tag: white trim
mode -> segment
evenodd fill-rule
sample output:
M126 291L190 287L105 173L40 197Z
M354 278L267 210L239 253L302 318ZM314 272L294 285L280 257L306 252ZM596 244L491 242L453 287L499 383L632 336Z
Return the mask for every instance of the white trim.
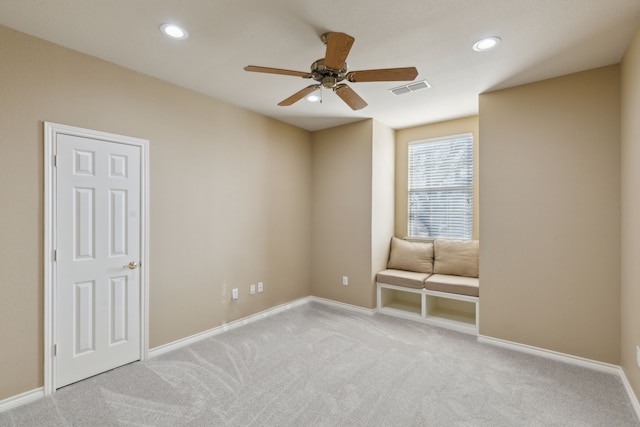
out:
M567 354L528 345L482 335L476 340L479 342L529 354L544 358L558 361L618 376L621 380L637 418L640 419L640 404L637 397L628 380L624 371L620 366Z
M534 355L544 358L558 361L599 371L618 375L620 371L620 367L616 365L611 364L555 351L528 345L509 341L482 335L478 336L478 342L497 346Z
M308 297L309 301L314 301L326 305L344 309L356 312L363 314L372 315L376 312L376 308L368 309L363 307L357 306L350 304L336 301L315 296Z
M53 330L52 309L55 302L53 300L54 294L51 290L55 274L55 264L52 252L54 248L55 236L54 218L55 208L55 197L53 197L55 186L55 171L53 166L54 158L54 148L55 132L51 126L45 122L44 131L44 178L45 182L44 189L44 385L43 390L45 396L53 392L54 372L52 358L54 334Z
M374 313L374 309L368 309L348 304L313 296L309 296L292 301L234 321L213 328L160 346L152 348L148 352L148 357L151 358L173 351L233 329L240 327L275 314L283 312L292 308L301 306L312 301L348 310L370 315Z
M148 326L149 320L148 300L149 290L149 169L149 141L142 139L98 131L69 126L50 122L44 122L44 205L44 335L44 396L54 393L56 384L54 362L53 346L55 342L55 293L51 291L55 285L55 262L53 258L53 252L56 248L55 223L55 194L57 187L55 169L53 164L56 153L56 139L58 134L70 135L131 145L140 147L141 153L141 163L140 167L141 181L141 212L140 217L142 222L140 232L141 236L140 249L141 256L140 281L141 285L140 308L140 325L141 329L140 350L141 361L147 357L149 330Z
M0 401L0 413L14 408L19 406L33 402L38 400L44 397L44 387L39 387L39 388L29 391L1 400Z
M407 143L410 145L428 143L438 142L443 141L447 141L453 139L461 138L470 136L474 138L473 132L463 132L458 134L446 135L437 137L422 139L414 140Z
M141 262L140 269L142 289L143 294L141 300L141 311L142 333L140 342L141 350L141 360L145 360L148 356L149 342L149 289L150 265L150 246L149 242L150 234L150 167L149 140L138 140L142 142L141 149L141 170L140 170L142 181L140 190L141 208L141 217L143 220L141 226Z
M213 328L163 345L153 348L148 351L148 357L153 358L171 351L176 350L222 333L248 324L267 317L276 314L286 311L292 308L301 306L308 303L310 297L306 297L271 308L263 311Z
M307 304L312 301L331 306L366 314L375 314L375 309L368 309L319 297L309 296L265 310L255 314L179 340L148 350L145 358L151 358L178 349L219 334L284 311ZM618 375L621 379L636 415L640 420L640 404L622 368L619 366L545 349L481 335L477 337L477 342L526 353L539 357L555 360L607 373ZM46 395L44 388L40 387L36 389L13 396L0 401L0 413L7 410L38 400Z
M409 141L407 145L406 159L407 161L407 171L405 179L407 183L406 194L407 198L406 203L406 235L405 240L412 241L428 241L428 239L442 238L452 238L454 237L437 236L434 238L430 238L426 236L415 236L411 235L411 207L410 202L412 193L427 193L434 191L433 187L429 188L412 188L411 183L411 150L412 146L423 145L445 141L449 142L455 140L465 138L471 138L471 160L472 180L471 185L457 185L445 188L438 188L438 191L460 190L466 189L471 191L471 199L472 203L471 210L471 231L469 237L463 240L472 240L473 238L475 213L476 209L474 205L478 191L476 185L478 178L476 174L476 161L477 157L476 148L476 137L474 132L465 132L449 135L444 135L437 137Z
M478 335L479 315L479 297L470 296L430 290L423 288L413 288L384 283L380 282L376 282L377 292L377 312L381 314L399 317L406 319L452 330L459 332L476 336ZM428 297L456 300L465 302L474 305L475 320L473 324L459 319L452 319L435 312L429 312L428 308L429 304ZM382 289L388 289L421 296L420 307L414 307L419 311L415 311L408 307L388 305L383 305Z
M619 374L631 403L637 418L640 420L640 404L636 395L630 384L626 375L622 367L619 367Z

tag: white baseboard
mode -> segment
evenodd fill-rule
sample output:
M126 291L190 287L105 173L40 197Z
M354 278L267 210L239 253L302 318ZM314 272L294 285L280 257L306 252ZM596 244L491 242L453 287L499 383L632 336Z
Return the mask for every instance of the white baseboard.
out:
M640 420L640 404L637 397L630 384L623 370L620 366L571 355L554 351L532 346L481 335L478 338L478 342L493 345L550 359L590 369L615 375L621 379L637 418Z
M261 319L308 303L314 301L319 303L370 315L374 313L376 309L369 309L327 299L313 296L309 296L280 305L238 320L193 335L176 341L153 348L148 351L148 357L151 358L189 345L194 343Z
M310 297L305 297L297 300L274 307L241 319L236 320L202 332L153 348L148 350L148 358L152 358L171 351L178 349L236 328L264 318L308 303Z
M620 367L616 365L597 361L567 354L528 345L509 341L482 335L478 336L478 342L489 344L521 352L532 354L541 357L588 368L590 369L618 375Z
M369 309L319 297L310 296L277 306L252 315L211 329L149 350L148 357L155 357L216 335L267 317L308 303L312 301L327 305L365 314L371 315L375 313L376 309ZM532 346L481 335L477 338L478 342L501 347L579 366L607 373L614 374L620 377L636 415L640 420L640 404L622 368L619 366ZM37 400L44 397L44 388L41 387L0 401L0 412L8 410Z
M371 315L376 312L376 308L369 309L362 307L336 301L315 296L309 296L308 300L331 306L340 308L356 312L363 314Z
M19 394L5 399L0 401L0 413L10 409L35 401L44 397L44 387L39 387L39 388Z
M631 402L631 404L635 412L637 418L640 420L640 403L631 386L629 382L623 369L620 366L620 377L623 383L624 387Z

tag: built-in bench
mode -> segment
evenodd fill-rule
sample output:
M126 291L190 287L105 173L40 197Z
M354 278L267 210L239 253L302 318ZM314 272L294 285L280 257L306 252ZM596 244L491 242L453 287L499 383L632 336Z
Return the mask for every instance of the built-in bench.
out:
M393 237L387 269L380 272L376 275L377 289L377 308L380 313L402 317L477 335L478 331L479 301L479 242L475 240L436 239L431 242L421 242L405 240Z

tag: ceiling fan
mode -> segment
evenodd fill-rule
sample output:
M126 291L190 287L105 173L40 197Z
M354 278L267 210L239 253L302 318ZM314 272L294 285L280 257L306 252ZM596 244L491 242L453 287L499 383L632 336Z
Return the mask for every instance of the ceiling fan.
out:
M358 71L348 71L346 60L355 39L347 34L339 32L329 32L322 35L321 39L326 46L325 57L312 63L310 72L302 72L282 69L249 65L243 68L247 71L295 76L305 78L311 78L318 83L306 87L280 102L279 106L289 106L321 88L331 89L347 104L354 110L362 109L368 105L351 87L341 82L346 81L354 83L363 82L398 81L412 81L419 75L415 67L364 70Z

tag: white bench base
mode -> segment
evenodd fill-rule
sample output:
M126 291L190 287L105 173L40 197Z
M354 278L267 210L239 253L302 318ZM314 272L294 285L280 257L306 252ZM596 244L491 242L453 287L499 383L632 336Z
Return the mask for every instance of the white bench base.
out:
M377 309L379 313L400 317L477 336L479 321L479 298L470 296L393 285L377 282Z

